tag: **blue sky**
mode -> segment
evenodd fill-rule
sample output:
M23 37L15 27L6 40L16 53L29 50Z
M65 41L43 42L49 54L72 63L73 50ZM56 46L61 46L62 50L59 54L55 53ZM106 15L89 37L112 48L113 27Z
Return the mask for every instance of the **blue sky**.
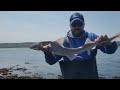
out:
M119 32L120 32L120 11L0 11L0 41L1 43L14 42L29 42L38 41L36 42L47 40L55 40L60 37L64 37L69 29L70 31L69 22L70 15L76 12L82 13L85 19L85 30L89 32L93 32L99 35L103 34L107 34L109 37Z

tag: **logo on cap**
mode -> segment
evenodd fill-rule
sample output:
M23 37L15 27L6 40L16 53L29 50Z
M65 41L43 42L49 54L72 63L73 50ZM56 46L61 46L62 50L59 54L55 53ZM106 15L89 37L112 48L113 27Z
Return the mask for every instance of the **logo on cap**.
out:
M79 17L75 14L73 14L72 18L76 18Z

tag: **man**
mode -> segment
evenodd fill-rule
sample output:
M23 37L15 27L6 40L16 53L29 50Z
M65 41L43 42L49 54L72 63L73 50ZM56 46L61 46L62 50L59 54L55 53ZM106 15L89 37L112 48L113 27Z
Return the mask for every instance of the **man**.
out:
M115 41L113 42L105 43L98 46L96 48L89 51L86 51L81 54L77 55L81 57L78 57L76 58L72 61L70 61L68 57L64 56L54 55L52 55L50 46L48 46L42 49L43 53L44 51L46 62L51 65L55 64L58 60L59 62L62 74L64 79L98 79L98 74L96 62L97 49L100 49L103 53L112 54L116 51L118 47ZM103 41L108 40L108 36L106 35L102 36L104 35L99 36L93 33L88 33L88 32L84 30L85 23L84 22L84 18L82 14L78 13L74 13L70 18L70 26L71 30L67 32L67 34L64 40L63 45L64 47L75 48L79 47L84 45L87 38L88 38L92 41L100 42ZM62 57L64 59L62 60L61 59Z

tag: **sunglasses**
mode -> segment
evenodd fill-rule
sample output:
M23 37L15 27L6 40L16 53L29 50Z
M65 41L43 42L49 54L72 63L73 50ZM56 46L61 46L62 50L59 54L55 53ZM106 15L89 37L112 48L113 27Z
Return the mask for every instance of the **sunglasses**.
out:
M83 23L72 23L71 26L74 27L79 27L83 26Z

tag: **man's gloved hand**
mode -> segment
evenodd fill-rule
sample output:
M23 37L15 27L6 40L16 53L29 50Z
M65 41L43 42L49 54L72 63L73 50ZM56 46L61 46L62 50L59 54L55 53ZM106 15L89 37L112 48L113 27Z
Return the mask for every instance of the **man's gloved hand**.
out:
M40 46L41 52L42 50L45 54L49 55L52 54L52 49L50 44L44 46L42 45L40 45Z
M96 40L95 38L95 42L100 43L97 47L106 46L110 44L112 42L110 42L108 37L105 33L105 35L101 35L99 38L98 36ZM104 42L104 41L108 41L109 42ZM102 42L104 43L101 43Z

